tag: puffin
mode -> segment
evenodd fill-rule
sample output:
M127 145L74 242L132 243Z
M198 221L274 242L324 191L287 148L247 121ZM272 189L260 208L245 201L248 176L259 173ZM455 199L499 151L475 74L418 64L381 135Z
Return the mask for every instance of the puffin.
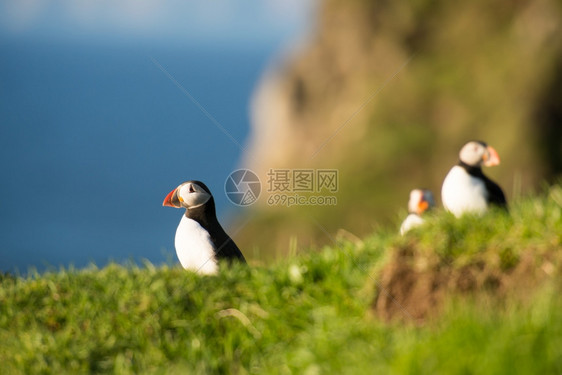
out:
M212 275L217 274L219 261L224 260L229 262L236 261L246 263L245 258L237 246L224 230L217 219L214 199L208 187L200 181L192 180L181 184L167 195L163 202L163 206L179 208L186 208L175 234L175 248L179 260L184 269L192 270L201 274Z
M403 235L411 229L420 225L424 222L422 215L425 212L435 206L433 195L431 191L426 189L415 189L410 192L410 196L408 204L408 208L409 214L402 223L400 229L400 234Z
M459 217L465 213L470 213L483 214L491 206L495 206L507 210L507 202L504 193L499 185L483 174L482 170L482 166L497 166L500 162L500 158L496 150L482 141L470 141L463 146L459 153L459 162L449 172L445 178L442 187L441 193L443 206L457 217Z

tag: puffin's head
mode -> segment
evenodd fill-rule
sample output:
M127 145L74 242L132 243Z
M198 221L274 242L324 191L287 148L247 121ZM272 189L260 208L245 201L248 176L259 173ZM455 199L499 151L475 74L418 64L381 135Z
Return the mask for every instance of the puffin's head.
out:
M210 191L205 184L199 181L188 181L183 183L169 193L164 199L163 206L191 209L205 205L212 197Z
M499 164L500 160L499 156L497 152L493 147L489 146L484 142L480 141L470 141L462 147L459 156L460 161L472 167L489 166L494 166Z
M408 205L408 209L410 213L414 213L420 215L429 209L435 206L433 195L431 191L426 189L415 189L410 192L410 197Z

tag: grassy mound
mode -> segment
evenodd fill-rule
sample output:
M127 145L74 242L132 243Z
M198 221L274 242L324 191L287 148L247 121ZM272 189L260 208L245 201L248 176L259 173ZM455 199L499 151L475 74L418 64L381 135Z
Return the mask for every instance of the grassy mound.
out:
M493 212L481 218L468 217L458 220L439 212L423 227L404 238L397 236L394 231L377 233L358 243L337 240L330 247L297 255L267 267L234 266L215 277L199 276L176 267L130 266L111 265L101 269L68 270L25 277L3 277L0 286L0 361L3 374L111 372L120 374L137 373L351 373L560 373L562 369L562 311L560 273L562 246L562 189L554 186L548 194L513 204L510 216ZM391 271L405 258L413 290L425 281L414 272L448 276L435 276L442 297L431 304L441 313L419 325L407 319L386 322L377 308L382 289L392 296L395 284L386 281L401 278ZM468 268L474 274L472 287L463 289L457 277ZM484 302L463 292L481 288L491 291ZM415 317L410 300L398 293L392 297ZM499 282L491 287L480 279L479 268L487 275L498 275ZM522 283L507 281L521 279Z
M513 207L509 215L502 211L491 211L483 217L466 215L458 220L452 215L441 212L428 219L426 225L410 236L395 242L391 260L386 263L382 271L374 308L378 316L387 319L399 318L420 321L439 312L441 305L456 294L474 297L491 293L495 299L512 298L524 298L547 278L559 273L562 259L561 242L562 189L555 187L550 190L547 196L522 201Z

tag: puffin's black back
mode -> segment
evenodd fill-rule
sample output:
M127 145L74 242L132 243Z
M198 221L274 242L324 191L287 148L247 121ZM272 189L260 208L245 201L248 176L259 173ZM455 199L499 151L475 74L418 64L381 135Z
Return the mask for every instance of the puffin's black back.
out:
M206 185L200 181L193 180L195 181L189 181L202 187L205 191L211 195L210 199L203 205L195 208L186 210L185 216L198 222L210 235L215 247L215 254L218 260L223 259L230 261L235 259L245 263L246 261L243 255L237 246L224 230L218 221L216 215L216 211L214 199L210 191Z
M504 209L508 210L507 201L503 192L500 186L483 174L481 167L471 166L459 160L459 165L465 169L467 173L474 177L481 179L484 182L486 190L488 191L488 203Z

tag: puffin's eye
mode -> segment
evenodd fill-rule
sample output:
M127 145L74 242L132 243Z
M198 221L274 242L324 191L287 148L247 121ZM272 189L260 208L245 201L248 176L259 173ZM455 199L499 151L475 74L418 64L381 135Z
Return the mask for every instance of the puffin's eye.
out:
M190 184L189 187L189 193L194 193L195 191L196 190L192 187L194 186Z

